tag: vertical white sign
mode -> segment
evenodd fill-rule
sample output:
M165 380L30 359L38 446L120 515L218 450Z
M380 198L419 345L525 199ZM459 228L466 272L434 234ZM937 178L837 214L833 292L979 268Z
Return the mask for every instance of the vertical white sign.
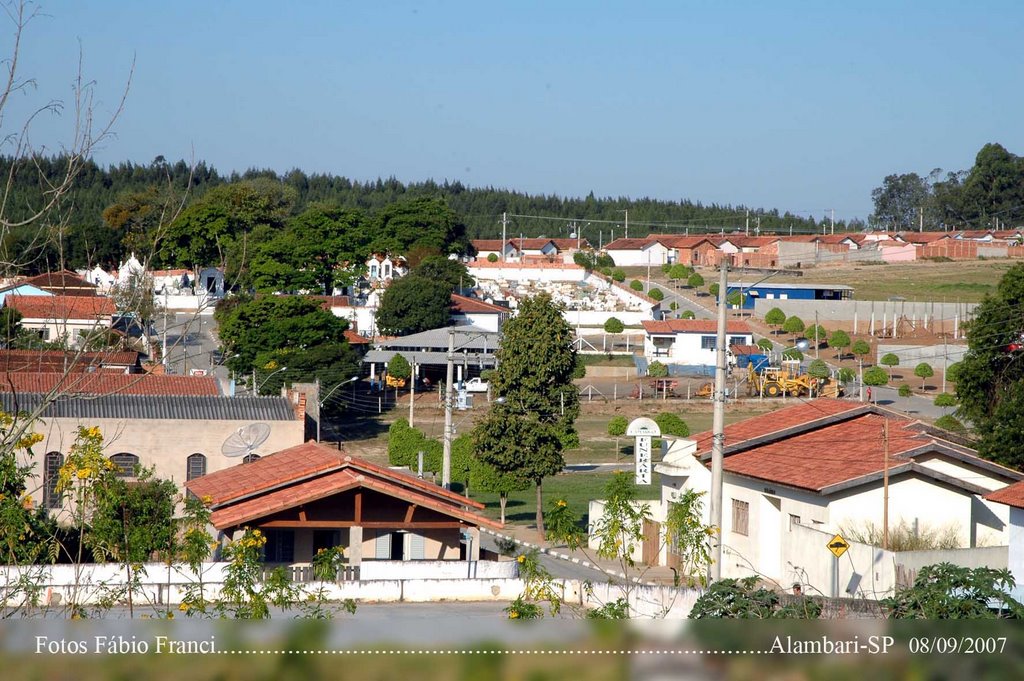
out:
M644 435L635 437L635 483L638 485L651 485L651 479L652 438L648 435Z

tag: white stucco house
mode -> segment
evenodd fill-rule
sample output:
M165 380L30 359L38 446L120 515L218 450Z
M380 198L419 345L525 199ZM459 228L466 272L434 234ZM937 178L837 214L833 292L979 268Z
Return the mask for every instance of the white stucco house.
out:
M825 533L852 533L882 528L888 494L888 525L950 533L962 547L1005 546L1014 536L1011 513L1024 523L1010 503L1024 504L1024 494L1005 499L1024 474L981 458L971 449L950 439L954 435L874 405L821 398L735 423L725 428L722 540L724 578L758 574L782 584L802 581L801 568L806 566L807 527ZM661 504L652 503L653 519L663 523L668 504L687 488L711 494L711 431L674 441L655 471L661 474ZM812 553L816 560L831 560L823 544ZM657 559L665 565L671 558L663 547ZM872 564L855 566L860 574L870 574ZM705 522L710 521L705 503Z
M21 324L24 328L35 331L43 341L54 342L64 341L73 346L77 346L80 335L111 327L116 309L115 303L111 298L100 296L58 296L48 295L7 295L2 304L18 311L22 316Z
M664 243L661 239L643 238L620 238L611 242L604 247L604 251L612 258L617 266L658 266L670 262L675 249Z
M483 329L495 333L501 330L501 326L512 314L510 308L495 305L479 299L453 293L451 297L452 302L451 313L452 323L458 326L471 326Z
M713 320L697 320L672 319L643 321L645 337L644 342L644 354L648 361L659 361L664 364L701 365L713 365L716 360L717 322ZM729 321L726 328L727 338L727 347L734 345L753 345L753 332L745 322Z
M1008 548L1008 568L1014 576L1017 585L1013 593L1014 597L1018 600L1024 600L1024 482L1017 482L985 495L987 502L1006 505L1009 509Z

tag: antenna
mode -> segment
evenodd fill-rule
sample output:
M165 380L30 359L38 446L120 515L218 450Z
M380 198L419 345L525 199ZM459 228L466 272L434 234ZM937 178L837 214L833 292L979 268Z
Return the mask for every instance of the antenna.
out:
M222 445L222 455L231 458L246 456L254 453L256 449L268 439L271 433L271 427L265 423L253 423L239 428L226 439Z

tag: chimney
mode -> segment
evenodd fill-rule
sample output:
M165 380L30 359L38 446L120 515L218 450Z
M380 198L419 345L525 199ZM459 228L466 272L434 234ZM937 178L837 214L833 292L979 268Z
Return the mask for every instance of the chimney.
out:
M297 420L304 420L306 413L307 396L306 392L293 387L291 388L282 388L282 395L286 397L291 404Z

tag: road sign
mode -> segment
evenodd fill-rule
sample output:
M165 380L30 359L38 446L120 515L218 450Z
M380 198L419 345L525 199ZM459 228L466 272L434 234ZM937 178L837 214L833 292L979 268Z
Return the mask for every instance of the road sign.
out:
M849 545L840 534L836 534L827 544L827 548L833 553L836 558L840 557L849 549Z

